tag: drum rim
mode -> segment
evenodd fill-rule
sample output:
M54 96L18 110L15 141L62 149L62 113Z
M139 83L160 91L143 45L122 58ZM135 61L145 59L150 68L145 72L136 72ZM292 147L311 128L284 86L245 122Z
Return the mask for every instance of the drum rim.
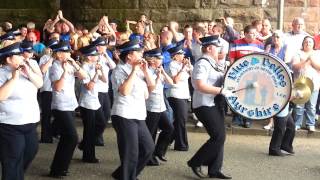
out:
M270 57L278 61L285 70L285 71L289 76L290 81L289 84L290 90L289 95L284 106L276 113L273 115L264 119L255 119L247 117L245 117L240 113L239 113L235 110L233 108L230 104L226 97L226 100L227 104L233 112L241 116L242 116L247 119L256 120L263 120L271 118L275 116L281 112L286 106L290 101L290 99L292 91L293 79L290 73L290 71L288 65L284 62L278 57L270 53L264 52L254 52L243 56L242 57L235 60L236 61L243 58L257 54L258 55L262 55ZM224 77L223 86L225 83L226 77L232 66L233 65L229 66L225 74L224 73Z

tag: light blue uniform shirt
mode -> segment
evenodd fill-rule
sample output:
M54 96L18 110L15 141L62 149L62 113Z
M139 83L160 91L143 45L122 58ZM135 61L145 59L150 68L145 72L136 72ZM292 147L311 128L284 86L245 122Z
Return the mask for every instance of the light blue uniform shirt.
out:
M109 84L108 77L110 69L114 69L116 65L112 59L106 54L102 55L99 55L99 61L98 61L101 66L104 73L105 77L107 80L108 81L104 82L100 80L99 79L95 85L99 93L100 92L107 93L109 88Z
M49 65L49 67L47 71L43 74L43 85L41 89L40 87L40 92L47 91L51 92L52 91L51 82L49 76L49 72L52 65ZM49 55L45 55L41 57L39 62L39 66L43 66L42 65L47 63L50 59L51 58L53 58Z
M157 78L157 73L155 69L151 68L149 68L150 71L152 75L152 78L155 79L156 84L155 89L150 93L148 98L146 101L146 105L147 111L152 112L162 112L166 110L166 106L165 106L163 90L164 86L164 80L161 76L159 81L156 80Z
M144 79L143 71L138 71L130 94L125 96L120 94L118 89L123 82L127 79L132 70L132 66L128 64L118 64L113 71L112 76L112 84L114 95L114 103L111 111L111 115L117 115L128 119L145 120L146 116L146 103L145 94L148 93L147 85Z
M75 94L75 88L74 90L75 84L75 75L74 77L75 70L73 66L69 64L68 65L68 72L65 78L64 86L62 90L60 92L56 91L53 88L52 93L52 100L51 109L54 109L62 111L73 111L78 107L78 103ZM50 69L50 74L49 76L52 83L52 87L54 82L60 79L64 71L61 62L57 60L55 60L52 65Z
M88 90L84 85L90 82L90 80L92 80L96 73L95 68L95 63L93 64L84 63L82 67L87 73L88 75L86 79L82 80L81 88L80 92L79 103L80 106L85 108L88 109L95 110L99 109L101 105L100 104L98 97L98 93L97 89L96 84L92 90Z
M173 97L179 99L189 99L190 97L188 80L190 76L188 72L185 70L183 70L180 80L175 84L171 85L168 92L167 97ZM176 76L181 69L183 65L183 64L176 61L171 61L170 65L169 66L169 71L168 75L171 77L172 77Z
M201 106L206 106L210 107L215 105L214 100L214 99L216 95L212 94L208 94L200 92L195 86L194 83L195 80L203 80L206 84L211 85L218 87L222 86L224 76L223 72L219 72L214 69L211 65L211 63L214 67L218 65L215 64L215 60L208 56L204 55L203 57L209 59L210 62L201 58L195 63L192 75L192 83L194 88L193 99L193 108L197 108Z
M275 116L277 117L286 117L289 113L289 103L287 103L287 104L283 110L279 113Z
M9 97L5 100L0 102L0 123L14 125L21 125L38 122L40 119L40 115L39 106L37 100L37 87L23 75L21 73L19 78L14 86L13 90ZM0 86L1 86L11 79L12 75L12 69L8 66L0 67Z

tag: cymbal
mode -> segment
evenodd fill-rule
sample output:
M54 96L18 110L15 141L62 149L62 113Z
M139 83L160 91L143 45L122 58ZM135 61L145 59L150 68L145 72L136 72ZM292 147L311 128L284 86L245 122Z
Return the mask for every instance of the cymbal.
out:
M312 91L313 91L313 84L312 80L306 77L299 77L294 83L292 91L292 94L296 94L296 93L298 90L301 96L302 97L294 97L291 101L295 104L303 104L307 102L310 99Z
M294 89L296 85L301 84L306 85L310 88L311 92L313 91L314 87L312 80L309 78L304 76L300 76L299 78L294 81L294 87L293 87Z

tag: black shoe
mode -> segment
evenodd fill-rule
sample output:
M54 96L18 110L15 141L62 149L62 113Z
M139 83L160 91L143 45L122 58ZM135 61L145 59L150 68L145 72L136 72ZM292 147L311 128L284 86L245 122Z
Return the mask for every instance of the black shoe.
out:
M167 162L168 161L166 157L161 155L155 155L158 159L164 162Z
M186 148L174 148L175 151L188 151L188 150L187 146Z
M284 156L284 154L279 150L280 151L269 150L269 155L272 156Z
M101 161L99 159L95 158L91 159L82 159L82 162L89 163L98 163Z
M200 178L205 178L208 177L204 174L203 173L201 169L201 166L191 166L189 160L187 163L188 165L192 170L194 174Z
M152 159L148 161L150 162L147 163L147 166L159 166L160 164L156 159Z
M104 146L105 145L104 142L102 135L100 136L98 136L95 141L95 146Z
M295 154L295 151L294 153L293 149L286 148L282 148L280 149L290 154Z
M221 172L218 172L214 174L209 174L209 178L226 179L232 179L232 177L230 176L225 175Z
M83 151L83 145L82 141L77 145L79 146L77 146L79 150Z
M53 142L53 140L40 140L39 143L52 144Z
M65 176L67 176L68 172L67 171L57 172L51 171L48 175L48 177L54 178L61 179Z

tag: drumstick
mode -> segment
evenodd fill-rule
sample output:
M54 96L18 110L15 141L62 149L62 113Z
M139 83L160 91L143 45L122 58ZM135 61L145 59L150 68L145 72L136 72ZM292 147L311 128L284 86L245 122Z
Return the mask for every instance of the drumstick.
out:
M247 89L256 88L260 85L256 82L252 83L249 85L243 88L242 88L232 91L232 93L234 93Z

